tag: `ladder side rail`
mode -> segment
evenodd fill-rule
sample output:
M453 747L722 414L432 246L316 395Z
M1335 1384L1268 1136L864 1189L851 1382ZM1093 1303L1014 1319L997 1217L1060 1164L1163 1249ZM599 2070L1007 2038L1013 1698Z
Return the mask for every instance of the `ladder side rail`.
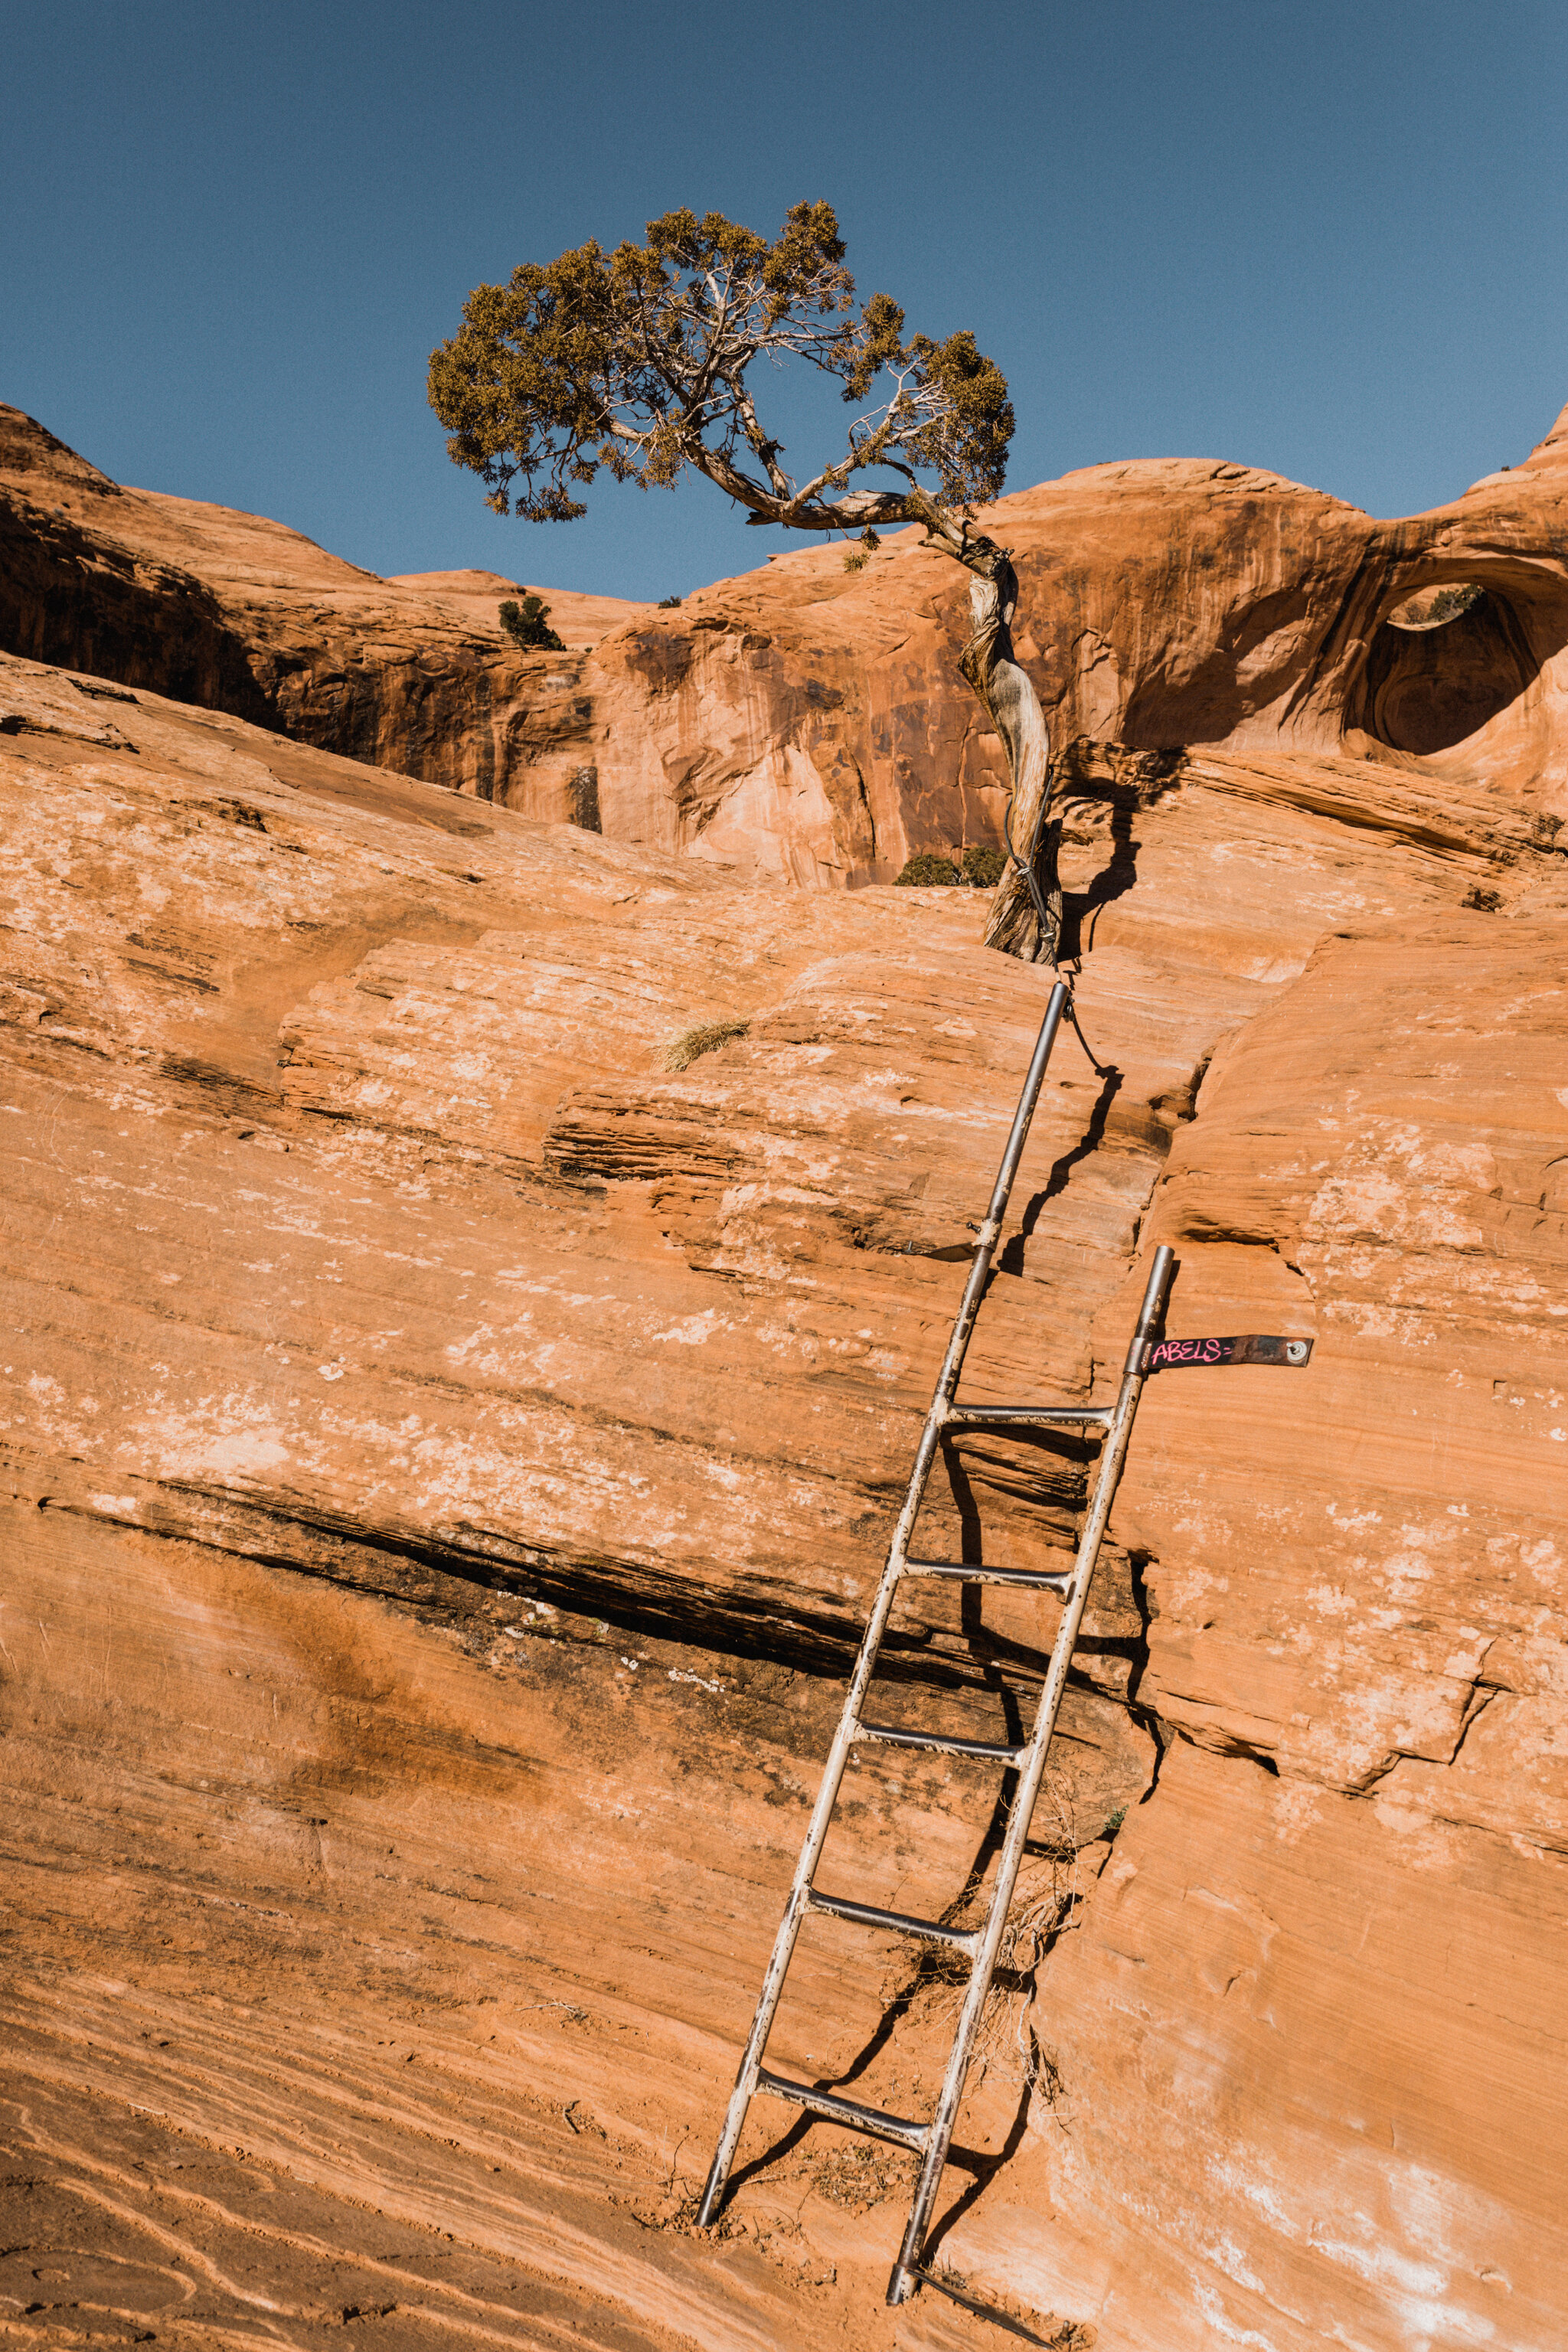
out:
M721 2201L798 1934L808 1908L808 1896L856 1737L859 1708L870 1682L920 1508L965 1358L1049 1058L1069 999L1067 985L1058 981L1052 989L1017 1105L989 1205L921 1438L904 1503L895 1528L774 1944L697 2217L697 2227L710 2226Z
M919 2182L886 2299L899 2305L917 2290L923 2243L936 2201L978 2029L992 1980L1054 1730L1142 1385L1152 1336L1165 1301L1174 1267L1173 1250L1163 1244L1156 1251L1075 1563L1072 1591L1059 1627L1000 1856L995 1888L978 1947L937 2107L929 2129Z

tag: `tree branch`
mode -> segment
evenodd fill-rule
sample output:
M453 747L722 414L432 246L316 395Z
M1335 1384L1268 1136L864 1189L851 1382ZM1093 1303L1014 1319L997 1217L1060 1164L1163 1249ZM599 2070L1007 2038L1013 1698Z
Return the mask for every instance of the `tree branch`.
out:
M648 225L648 244L605 250L594 238L547 265L520 264L507 287L479 286L467 299L461 332L431 354L430 401L450 433L448 454L482 476L493 506L540 520L567 520L586 510L573 493L604 468L618 481L669 487L688 466L699 469L759 524L824 532L919 522L932 545L971 572L973 623L962 668L1005 745L1012 772L1014 827L1030 842L1043 824L1048 898L1041 911L1015 867L996 895L988 938L1013 952L1055 959L1060 919L1048 815L1049 748L1037 696L1014 654L1008 631L1018 591L1008 552L973 527L971 508L1000 495L1014 420L1005 379L964 330L942 341L906 333L903 310L877 293L858 308L832 207L795 205L773 245L718 214L679 209ZM837 380L846 403L862 404L886 376L891 396L849 424L844 455L796 488L760 422L746 375L762 354L805 359ZM898 490L854 488L857 476L884 467L903 478ZM739 462L743 448L765 479Z

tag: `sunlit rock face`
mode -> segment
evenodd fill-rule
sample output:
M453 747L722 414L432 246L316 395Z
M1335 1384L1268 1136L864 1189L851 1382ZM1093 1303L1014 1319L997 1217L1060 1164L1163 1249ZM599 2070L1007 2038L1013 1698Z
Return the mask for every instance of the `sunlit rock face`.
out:
M983 520L1016 554L1021 586L1017 644L1037 684L1058 750L1084 738L1150 751L1191 745L1422 759L1437 782L1484 774L1561 814L1568 810L1568 434L1556 433L1523 465L1429 515L1389 524L1279 478L1234 466L1173 461L1098 467L1004 499ZM1000 749L955 671L968 621L963 577L910 531L890 541L862 572L845 573L840 550L812 549L703 593L679 614L639 624L600 643L587 669L603 802L627 837L754 862L804 883L892 879L910 850L998 838L1005 781ZM1448 625L1401 631L1388 617L1421 589L1473 583L1483 593Z
M439 670L504 583L369 583L271 526L192 507L155 500L163 554L110 562L108 528L135 500L57 450L5 477L33 547L13 635L93 628L91 666L0 658L0 1112L6 1129L0 1701L5 1822L5 2305L48 2339L103 2331L366 2328L366 2342L752 2346L958 2347L967 2318L879 2308L908 2185L896 2162L759 2107L727 2237L686 2228L1043 999L1038 972L983 950L978 892L832 887L991 823L986 747L949 676L963 585L902 541L857 575L817 550L576 646L604 831L532 814L482 726L440 737L446 788L318 748L281 725L279 647L373 646L375 611L438 680L535 674L500 644ZM1108 468L1009 502L1078 514L1078 572L1018 528L1032 651L1063 750L1065 912L1084 1037L1058 1049L968 1375L988 1401L1103 1396L1155 1244L1179 1255L1169 1331L1310 1334L1310 1369L1173 1370L1149 1384L1026 1882L1051 1948L1008 1989L959 2128L940 2258L1038 2336L1122 2352L1479 2346L1555 2352L1568 2329L1562 2014L1568 1814L1562 1496L1568 1452L1568 1006L1550 603L1552 445L1437 517L1391 526L1239 468ZM952 1987L859 1930L816 1922L779 2026L775 2060L896 2111L925 2112L953 2017ZM881 1757L856 1769L823 1882L914 1914L939 1914L995 1853L998 1785L973 1765ZM900 1612L882 1707L912 1723L1004 1738L1033 1703L1054 1610L996 1589ZM1073 1446L975 1438L944 1457L923 1535L936 1554L1055 1565L1079 1522L1086 1465ZM181 647L183 699L108 669L132 619L139 661ZM395 738L399 668L365 661L354 689ZM1445 583L1483 592L1431 625Z
M969 622L965 577L910 530L850 572L842 548L814 543L664 610L546 591L564 653L522 654L496 617L513 584L497 574L440 572L381 582L266 520L116 486L16 410L0 409L0 517L12 577L0 601L0 644L279 726L305 741L554 820L598 821L611 836L663 852L695 853L805 887L893 880L911 851L999 841L1006 777L1000 749L955 668ZM1437 782L1479 775L1568 814L1568 433L1560 423L1529 458L1431 513L1390 523L1258 469L1199 460L1143 461L1089 468L1004 499L981 520L1016 552L1021 584L1017 646L1039 688L1058 751L1082 738L1152 751L1191 744L1423 761ZM1481 593L1447 625L1401 627L1394 615L1449 583Z

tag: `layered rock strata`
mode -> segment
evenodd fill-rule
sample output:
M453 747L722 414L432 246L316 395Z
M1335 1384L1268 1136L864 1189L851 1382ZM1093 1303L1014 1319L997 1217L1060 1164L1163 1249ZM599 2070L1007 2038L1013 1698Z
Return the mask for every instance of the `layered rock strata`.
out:
M261 2321L302 2343L350 2313L372 2342L797 2343L830 2326L863 2346L979 2342L960 2308L879 2309L904 2185L897 2164L759 2107L728 2237L685 2229L831 1720L1042 1001L1038 974L981 950L974 893L782 893L731 868L542 824L153 695L14 658L0 665L8 1185L4 1390L10 2175L6 2307L37 2341L97 2310L202 2345ZM1532 784L1352 756L1086 745L1069 761L1064 873L1084 1035L1053 1066L972 1366L977 1396L1088 1398L1113 1379L1149 1250L1169 1238L1182 1261L1170 1328L1311 1331L1310 1372L1172 1373L1151 1384L1026 1889L1046 1957L1004 1989L942 2212L942 2260L1045 2337L1105 2347L1556 2345L1568 2305L1568 2254L1549 2189L1568 2136L1557 2012L1563 1902L1562 1589L1564 895L1552 821ZM953 2001L941 1971L820 1922L792 1987L776 2056L895 2109L930 2097ZM997 1790L963 1764L858 1770L824 1874L868 1900L940 1912L994 1853ZM994 1737L1029 1705L1049 1633L1028 1603L988 1591L977 1609L926 1599L899 1620L887 1708ZM1085 1466L1071 1446L983 1441L953 1449L925 1533L967 1555L1044 1564L1072 1539ZM677 1071L692 1031L730 1034Z

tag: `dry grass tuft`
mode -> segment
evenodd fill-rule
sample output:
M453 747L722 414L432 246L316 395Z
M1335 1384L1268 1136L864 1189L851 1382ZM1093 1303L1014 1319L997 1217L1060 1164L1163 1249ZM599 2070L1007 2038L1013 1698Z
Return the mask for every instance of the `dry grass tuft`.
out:
M1078 1900L1077 1855L1070 1803L1059 1777L1047 1773L1038 1799L1031 1842L1047 1850L1020 1874L972 2058L979 2080L994 2067L1003 2078L1038 2091L1065 2128L1068 2119L1064 2088L1051 2051L1041 2043L1031 2021L1037 1968L1055 1935L1066 1925ZM933 1945L923 1949L914 1978L896 1995L950 2041L957 2025L970 1976L969 1961L958 1953ZM989 1906L989 1889L983 1879L974 1879L942 1916L942 1925L969 1928L980 1927Z
M919 2168L916 2158L883 2146L862 2144L836 2149L817 2165L812 2176L814 2186L826 2200L860 2215L892 2199L907 2200L912 2196Z
M673 1073L682 1072L702 1055L749 1034L751 1024L746 1020L727 1019L691 1026L669 1040L663 1050L663 1067Z

